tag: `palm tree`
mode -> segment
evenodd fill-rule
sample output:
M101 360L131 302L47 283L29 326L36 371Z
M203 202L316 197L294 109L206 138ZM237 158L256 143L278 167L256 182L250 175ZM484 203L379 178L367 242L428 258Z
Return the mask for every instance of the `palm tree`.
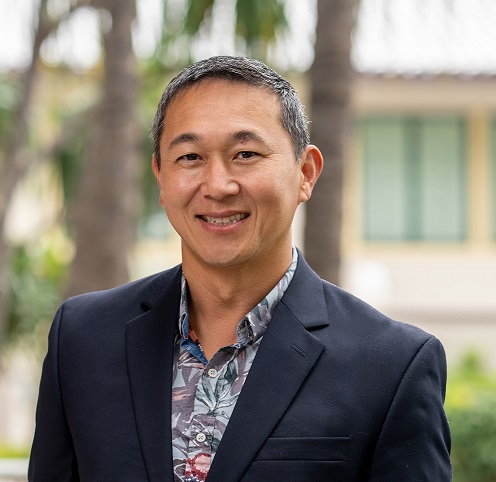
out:
M132 25L136 17L135 0L100 0L98 4L112 16L111 29L104 36L104 70L102 100L94 114L91 124L90 143L84 154L79 197L73 219L76 232L76 254L73 261L68 291L70 295L92 290L108 288L128 281L128 256L134 240L135 225L139 204L138 187L139 183L138 126L136 108L138 81L136 61L132 46Z
M354 24L354 10L357 0L318 0L318 15L314 61L310 71L311 89L311 112L312 124L311 133L312 141L321 149L325 162L323 171L312 196L306 207L305 246L305 256L309 263L323 278L335 283L339 283L340 253L344 152L349 129L350 113L349 107L353 75L350 58L352 29Z

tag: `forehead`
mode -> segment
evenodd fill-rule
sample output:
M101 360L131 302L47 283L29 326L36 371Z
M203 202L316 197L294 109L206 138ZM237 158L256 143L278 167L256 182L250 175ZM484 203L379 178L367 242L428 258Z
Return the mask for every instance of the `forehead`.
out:
M170 102L167 108L165 116L165 123L167 126L167 119L172 111L199 110L225 107L230 106L232 110L245 108L251 104L255 110L266 110L266 114L270 113L279 115L280 111L280 100L276 93L264 86L253 85L240 81L215 78L207 78L191 85L183 89L176 94Z

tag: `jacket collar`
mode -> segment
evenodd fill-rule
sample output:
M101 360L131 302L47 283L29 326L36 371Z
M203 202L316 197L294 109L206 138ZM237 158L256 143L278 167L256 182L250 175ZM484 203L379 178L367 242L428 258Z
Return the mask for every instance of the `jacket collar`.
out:
M281 301L296 318L301 325L309 330L321 327L328 326L330 318L324 297L323 288L323 281L312 269L308 264L298 249L298 265L293 279Z
M173 480L171 414L171 395L174 342L179 306L181 269L179 267L158 276L149 286L141 304L147 311L126 324L126 355L133 407L135 415L138 435L149 481Z
M329 324L329 318L323 294L322 280L312 271L300 253L298 266L292 281L276 309L265 334L220 444L207 478L207 482L234 482L240 479L285 412L324 350L324 344L309 331Z

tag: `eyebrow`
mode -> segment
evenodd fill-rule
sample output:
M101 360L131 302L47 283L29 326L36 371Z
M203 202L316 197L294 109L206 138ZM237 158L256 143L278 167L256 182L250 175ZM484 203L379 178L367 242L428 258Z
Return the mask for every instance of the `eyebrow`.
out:
M193 142L197 142L201 139L198 135L191 133L183 133L174 138L169 144L169 149L170 149L182 143Z
M262 137L252 131L248 131L244 130L235 133L231 136L234 141L241 141L247 138L254 141L260 142L266 144L266 143Z
M231 136L232 141L240 142L247 139L266 144L266 143L262 137L252 131L244 130L233 133ZM173 149L172 148L183 143L194 142L198 142L201 140L201 136L193 133L186 132L179 135L174 138L169 144L169 149Z

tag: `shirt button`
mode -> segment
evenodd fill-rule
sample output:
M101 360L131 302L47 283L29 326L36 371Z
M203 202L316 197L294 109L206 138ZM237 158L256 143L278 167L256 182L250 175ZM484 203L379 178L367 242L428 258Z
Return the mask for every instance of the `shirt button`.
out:
M217 377L218 373L216 369L214 368L210 368L207 373L209 377L213 378Z
M202 443L206 441L206 435L203 433L201 432L197 434L195 438L198 443Z

